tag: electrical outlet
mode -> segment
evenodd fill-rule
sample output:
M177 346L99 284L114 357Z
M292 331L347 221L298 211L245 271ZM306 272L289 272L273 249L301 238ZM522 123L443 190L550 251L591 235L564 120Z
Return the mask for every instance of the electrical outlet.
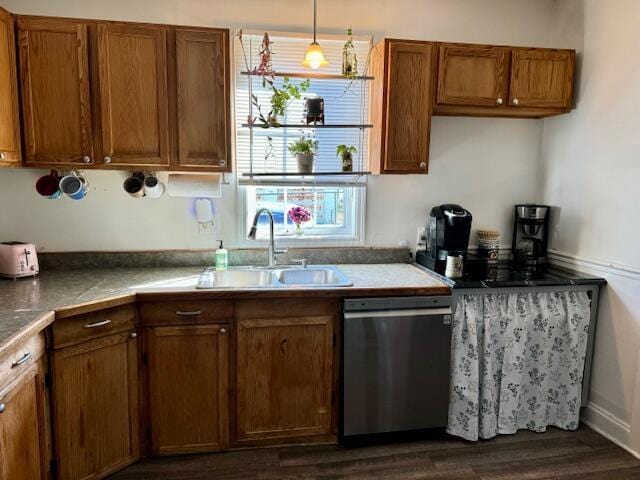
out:
M213 221L212 222L200 223L198 223L198 230L199 234L207 235L209 234L213 234L215 231L215 225Z

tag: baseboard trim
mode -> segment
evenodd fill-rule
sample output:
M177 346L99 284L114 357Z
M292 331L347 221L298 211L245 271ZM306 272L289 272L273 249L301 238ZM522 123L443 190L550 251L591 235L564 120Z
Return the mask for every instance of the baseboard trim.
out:
M630 440L631 433L631 429L630 425L598 405L589 402L587 406L582 410L581 421L595 431L636 457L640 459L640 453L632 449L628 444Z
M556 250L549 250L548 256L551 263L560 266L564 265L576 269L589 270L597 272L601 274L611 274L625 277L636 280L640 280L640 268L634 266L618 264L604 260L596 259L587 257L583 257Z

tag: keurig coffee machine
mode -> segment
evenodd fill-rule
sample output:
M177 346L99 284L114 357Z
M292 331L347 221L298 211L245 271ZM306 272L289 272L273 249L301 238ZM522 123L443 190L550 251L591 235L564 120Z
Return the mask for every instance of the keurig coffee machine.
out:
M527 270L536 271L542 268L546 262L548 242L549 218L550 206L530 204L515 205L512 249L514 268L521 270Z
M441 274L445 274L447 256L461 256L466 259L470 235L472 217L471 213L460 206L455 204L445 204L433 208L430 214L428 228L427 246L426 251L418 253L416 260L428 268Z

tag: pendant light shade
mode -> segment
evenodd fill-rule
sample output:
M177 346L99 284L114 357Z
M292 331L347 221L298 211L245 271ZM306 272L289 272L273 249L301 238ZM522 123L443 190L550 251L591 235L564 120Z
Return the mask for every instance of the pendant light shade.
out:
M303 60L302 65L308 68L316 69L327 66L330 63L325 59L323 50L316 40L317 20L316 0L314 0L313 19L313 41L307 48L304 61Z

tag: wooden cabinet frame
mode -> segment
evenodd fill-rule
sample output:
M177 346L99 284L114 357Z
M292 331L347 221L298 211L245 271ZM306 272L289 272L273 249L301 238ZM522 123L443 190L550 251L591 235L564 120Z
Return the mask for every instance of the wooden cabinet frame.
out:
M0 57L6 64L0 65L1 70L0 75L0 127L2 135L0 139L0 167L6 167L21 166L21 151L20 122L18 100L17 76L15 42L15 31L14 20L11 14L0 7L0 23L5 34L0 40L0 48L4 49L0 53Z

